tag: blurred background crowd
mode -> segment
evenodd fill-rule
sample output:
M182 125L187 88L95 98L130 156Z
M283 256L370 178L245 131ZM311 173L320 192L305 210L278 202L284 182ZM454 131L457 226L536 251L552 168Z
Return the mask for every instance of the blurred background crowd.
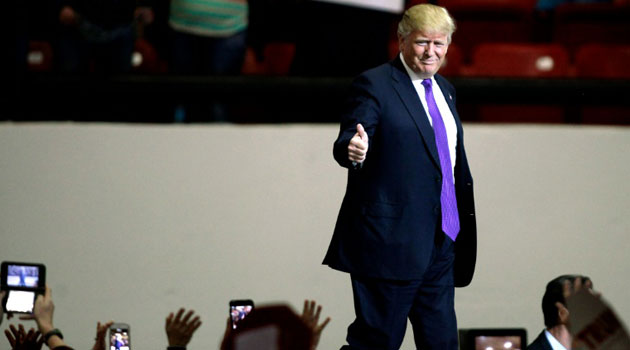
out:
M144 0L128 1L106 0L30 0L17 3L15 56L17 69L17 103L3 120L64 120L140 122L336 122L338 106L352 77L397 55L396 26L403 9L419 3L430 2L446 7L458 22L442 73L458 87L460 112L464 121L623 124L629 124L629 108L623 97L630 75L627 63L630 56L630 0L401 0L384 1L338 0ZM37 108L28 101L42 101Z

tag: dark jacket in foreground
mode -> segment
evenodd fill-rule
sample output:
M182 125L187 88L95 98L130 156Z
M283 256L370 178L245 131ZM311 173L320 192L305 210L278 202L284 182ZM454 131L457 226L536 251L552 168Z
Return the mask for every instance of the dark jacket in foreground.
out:
M546 337L544 330L539 335L527 348L527 350L553 350L552 347Z

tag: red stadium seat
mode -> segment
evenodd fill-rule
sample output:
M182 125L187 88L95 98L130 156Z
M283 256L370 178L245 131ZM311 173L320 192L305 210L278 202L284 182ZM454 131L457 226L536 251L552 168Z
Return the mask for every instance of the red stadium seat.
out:
M573 55L579 46L590 43L623 43L630 44L630 5L624 4L619 5L615 4L599 3L593 4L565 4L558 7L555 12L553 20L552 37L553 42L561 44L568 48Z
M581 122L584 124L603 124L630 125L630 107L624 106L583 106L581 110Z
M442 0L437 3L447 8L456 21L457 29L453 36L453 42L459 45L463 52L464 61L469 62L473 47L481 43L492 42L530 42L534 39L535 29L533 17L533 11L536 0Z
M463 63L463 54L459 46L453 43L449 46L446 58L442 66L439 71L440 74L447 76L457 76L461 74L462 67Z
M565 48L560 45L552 44L485 43L477 46L473 54L473 62L471 66L466 67L465 74L469 76L498 77L543 77L547 78L554 77L568 77L570 74L569 57Z
M143 73L165 73L167 70L167 64L165 61L161 60L152 44L142 38L137 38L134 44L134 50L132 56L132 68L134 72Z
M578 78L601 79L630 79L630 45L614 44L587 44L582 46L577 50L575 63L576 75ZM581 122L585 124L607 124L630 125L630 107L623 105L587 105L581 107Z
M494 9L499 10L512 9L518 11L527 12L531 13L534 9L537 0L438 0L438 5L445 7L450 11L473 10L481 8L488 10Z
M407 9L414 6L420 4L427 3L430 1L426 0L412 0L408 1L405 7L405 9Z
M241 72L246 75L288 75L295 53L295 43L275 42L267 44L264 48L262 61L258 60L254 51L251 47L247 49L244 63Z
M51 71L53 63L53 52L50 43L43 41L30 41L27 54L27 66L29 71L40 72Z
M564 48L558 45L540 44L488 43L479 45L473 55L473 65L465 68L465 73L469 76L510 78L559 77L566 77L569 73L569 63L568 54ZM544 104L482 104L477 107L477 120L482 122L535 123L565 123L565 109L562 105Z
M576 76L581 78L630 79L630 44L623 45L607 44L588 44L580 47L577 51L575 61Z
M399 48L399 44L397 39L395 39L391 38L388 44L388 54L390 58L390 59L394 59L399 53L400 52Z

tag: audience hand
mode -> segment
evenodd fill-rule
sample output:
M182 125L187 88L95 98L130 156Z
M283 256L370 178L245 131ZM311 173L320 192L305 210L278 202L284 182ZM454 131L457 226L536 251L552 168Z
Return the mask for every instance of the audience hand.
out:
M227 342L230 335L233 330L231 322L231 317L228 317L226 326L222 340L221 344L219 348L221 350L223 350L227 349Z
M321 334L323 330L331 320L329 316L320 324L318 324L322 308L320 304L316 306L316 302L313 300L304 300L304 306L302 315L302 319L307 325L311 329L313 336L313 340L311 345L311 349L316 349L320 339Z
M97 322L96 334L95 338L95 342L93 346L92 350L106 350L106 338L107 332L109 328L113 323L113 321L109 321L109 322L102 324L99 322Z
M0 294L0 324L2 323L4 314L3 305L2 299L3 300L6 293L5 291L1 291Z
M40 350L44 342L42 334L38 331L32 328L27 333L21 324L18 329L14 325L10 325L10 329L5 330L5 334L11 346L11 350Z
M563 289L563 294L566 299L570 297L578 292L583 289L585 289L593 295L600 296L600 293L595 292L593 289L593 284L589 277L582 276L577 276L573 281L567 280L564 282Z
M30 315L21 316L20 319L25 320L34 319L38 326L39 332L45 336L48 333L56 329L55 328L53 323L54 305L52 298L52 290L46 285L45 294L43 295L38 295L33 308L33 313ZM61 337L53 334L46 342L49 348L53 349L57 347L67 347L67 346Z
M166 320L165 328L168 340L169 346L178 346L185 347L190 341L195 331L200 327L202 323L198 315L191 319L194 313L193 310L188 311L182 319L185 309L181 307L175 316L174 313L170 313Z
M24 320L33 319L35 320L41 333L44 334L54 329L53 320L54 308L54 304L52 298L52 292L50 288L46 286L45 295L38 295L35 302L32 315L21 316L20 319Z

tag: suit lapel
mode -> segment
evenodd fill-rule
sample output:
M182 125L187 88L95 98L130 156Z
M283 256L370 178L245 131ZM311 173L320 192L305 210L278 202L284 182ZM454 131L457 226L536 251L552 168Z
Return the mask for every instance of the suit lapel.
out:
M455 106L455 102L451 92L447 89L443 87L446 86L445 79L441 76L436 74L435 77L437 83L440 88L445 99L450 109L455 121L457 130L457 145L460 145L460 143L462 132L462 126Z
M415 89L400 59L401 58L397 58L391 62L392 66L392 73L393 85L403 104L409 113L415 124L433 160L435 166L439 169L440 165L434 132Z

